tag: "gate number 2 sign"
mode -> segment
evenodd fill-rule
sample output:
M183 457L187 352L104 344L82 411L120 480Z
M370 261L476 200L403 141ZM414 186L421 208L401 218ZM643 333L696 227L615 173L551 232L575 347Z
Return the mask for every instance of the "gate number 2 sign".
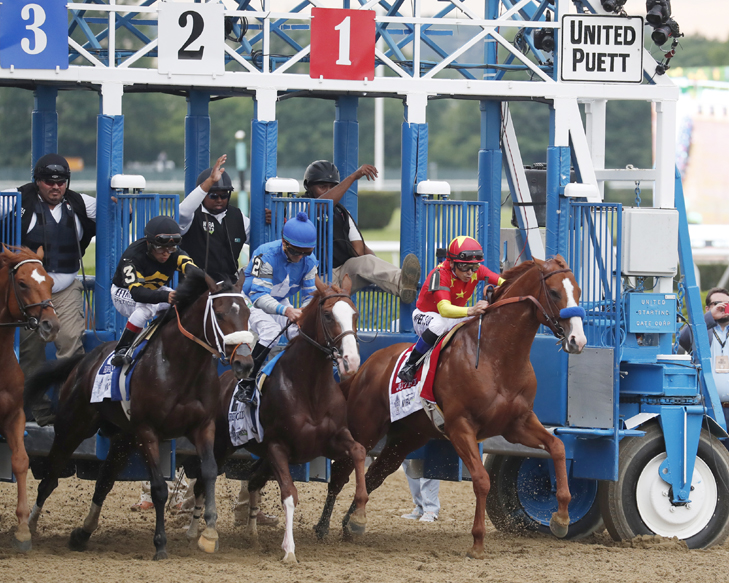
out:
M373 79L375 64L375 11L340 9L312 8L311 33L310 76L316 78L351 80Z

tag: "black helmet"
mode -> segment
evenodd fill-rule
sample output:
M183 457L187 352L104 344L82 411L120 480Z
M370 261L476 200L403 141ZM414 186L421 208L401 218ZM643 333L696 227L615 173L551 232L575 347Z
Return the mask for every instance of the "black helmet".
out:
M54 153L50 153L39 158L34 168L33 175L33 181L44 179L61 180L63 179L70 180L71 172L67 161L64 157Z
M146 225L144 231L146 240L150 243L162 246L168 246L179 245L181 238L181 230L179 224L171 217L162 215L151 218Z
M338 170L334 164L326 160L318 160L309 165L306 170L304 176L304 187L306 191L312 185L316 183L327 183L338 184L340 181L340 175Z
M234 190L231 178L226 171L223 171L221 179L216 182L210 189L212 191L225 191L230 193ZM198 177L197 176L196 186L199 186L210 177L213 168L208 168L200 173Z

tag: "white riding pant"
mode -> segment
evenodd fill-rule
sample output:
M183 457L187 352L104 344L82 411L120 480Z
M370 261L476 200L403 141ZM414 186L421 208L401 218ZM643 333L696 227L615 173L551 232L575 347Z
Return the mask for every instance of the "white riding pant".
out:
M423 312L416 308L413 313L413 320L414 330L418 336L421 336L427 328L438 337L450 330L459 323L471 317L457 318L446 318L435 312Z
M411 460L404 460L403 465L408 481L409 486L414 504L421 514L428 512L434 513L437 517L440 509L439 492L440 480L415 477L411 477L410 472L410 466Z
M129 323L139 328L143 328L149 320L153 319L159 312L168 309L170 304L165 302L157 304L141 303L135 302L127 288L120 288L113 284L111 285L111 294L113 303L118 312L123 316L128 318ZM173 291L168 287L164 286L159 289L166 291Z
M285 315L270 314L254 306L250 308L249 328L259 336L258 343L267 347L273 343L284 327L288 324L289 320ZM298 327L293 323L287 330L286 335L289 341L298 335ZM291 306L289 301L286 299L279 303L287 307Z

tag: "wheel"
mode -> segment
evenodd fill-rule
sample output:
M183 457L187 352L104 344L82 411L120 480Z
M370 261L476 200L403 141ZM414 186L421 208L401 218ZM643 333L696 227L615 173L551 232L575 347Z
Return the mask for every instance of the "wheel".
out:
M551 535L549 522L558 505L551 483L548 463L547 459L516 456L488 455L484 465L491 479L491 486L486 503L486 510L490 520L498 530L515 534L527 531L536 531ZM594 480L569 479L569 487L572 498L569 506L570 524L566 538L574 540L585 537L601 529L603 524L597 500L598 482Z
M693 474L689 505L673 505L670 500L670 486L660 478L658 469L667 456L662 431L656 422L644 427L646 433L644 437L625 438L620 446L618 482L601 482L598 497L603 518L608 531L615 540L630 539L643 534L655 534L667 537L676 537L685 541L689 548L706 548L723 542L729 534L729 453L719 440L706 431L702 429Z

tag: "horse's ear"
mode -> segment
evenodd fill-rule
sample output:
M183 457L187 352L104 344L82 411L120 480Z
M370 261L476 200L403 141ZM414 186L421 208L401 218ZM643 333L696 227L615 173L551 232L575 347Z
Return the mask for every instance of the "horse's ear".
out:
M205 281L207 285L208 289L210 293L214 293L219 287L218 283L211 277L205 272L203 272L205 277Z
M315 284L317 288L317 289L321 294L325 293L328 288L328 285L323 281L322 281L318 275L316 275L315 280Z
M351 295L352 281L349 275L350 274L346 274L343 279L342 282L341 287L344 292L349 295Z
M234 288L238 294L242 291L243 285L245 281L245 275L243 271L241 271L238 278L234 286Z
M38 258L42 260L44 257L44 253L43 246L39 246L36 252L36 254L38 257ZM6 249L4 244L3 246L4 250Z

